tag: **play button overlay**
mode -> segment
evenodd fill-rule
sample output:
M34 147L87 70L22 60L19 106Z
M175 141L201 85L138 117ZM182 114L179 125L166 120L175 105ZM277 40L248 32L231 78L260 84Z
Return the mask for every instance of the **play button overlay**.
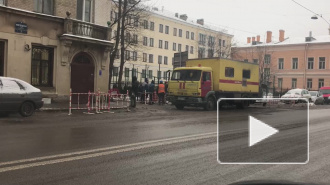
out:
M309 104L300 99L292 99L288 98L284 99L274 98L263 99L253 98L223 98L218 101L217 119L218 123L217 129L218 134L217 159L220 164L306 164L309 159ZM240 106L243 104L248 106Z
M252 116L249 116L249 145L250 147L258 143L275 134L278 132L278 129L276 129L268 125L257 119Z

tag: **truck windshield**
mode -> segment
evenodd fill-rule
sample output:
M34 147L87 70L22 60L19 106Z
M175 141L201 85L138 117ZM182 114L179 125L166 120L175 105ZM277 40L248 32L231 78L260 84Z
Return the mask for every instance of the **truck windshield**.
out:
M175 80L188 81L199 81L201 77L201 70L176 70L175 72L174 70L171 80Z
M321 89L320 92L321 90L322 94L326 95L330 94L330 89Z

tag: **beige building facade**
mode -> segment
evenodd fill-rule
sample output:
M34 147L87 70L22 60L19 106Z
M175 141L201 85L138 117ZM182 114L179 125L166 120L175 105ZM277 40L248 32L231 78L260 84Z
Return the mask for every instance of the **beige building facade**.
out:
M180 15L177 13L173 13L155 8L151 8L146 11L144 16L139 21L136 32L132 32L130 37L137 39L137 45L128 49L125 54L125 58L126 60L124 68L123 79L124 82L130 82L133 74L137 77L140 82L147 78L153 80L157 83L158 79L163 80L167 80L169 76L168 71L172 71L173 69L174 54L187 51L189 59L199 58L220 57L230 57L231 43L233 35L228 34L223 30L217 28L213 28L205 24L203 19L195 20L189 19L187 15ZM112 79L112 82L116 83L118 79L118 74L120 63L119 56L114 63L114 75ZM113 8L111 12L112 21L115 21L117 14L116 6L112 6ZM112 29L115 33L116 26L115 24Z
M108 6L110 10L110 5L108 0L97 0L99 1L88 0L68 1L62 0L50 1L39 0L33 1L13 0L3 2L0 6L0 75L17 78L25 81L41 89L45 97L51 97L55 98L69 95L71 87L73 92L84 92L100 90L107 91L108 87L108 82L109 54L112 46L111 37L111 29L107 26L107 22L103 23L96 18L96 7L101 7Z

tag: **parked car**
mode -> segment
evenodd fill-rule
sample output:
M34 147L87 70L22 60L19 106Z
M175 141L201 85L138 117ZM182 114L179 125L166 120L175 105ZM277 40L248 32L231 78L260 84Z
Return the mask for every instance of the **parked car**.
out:
M43 106L42 95L40 89L34 87L26 82L18 79L6 77L0 77L0 115L7 115L10 113L16 112L20 113L24 117L32 116L35 111Z
M328 104L330 103L330 87L322 87L321 89L320 87L320 91L323 95L324 101L327 105Z
M314 102L314 104L324 104L324 98L321 92L317 91L309 91L309 93L310 93L312 97L310 98L312 98L312 102Z
M290 90L280 98L302 98L307 99L310 103L312 100L312 98L308 91L309 90L303 89L294 89ZM291 100L286 101L284 100L285 103L289 103L290 101ZM303 101L301 100L297 100L296 103Z

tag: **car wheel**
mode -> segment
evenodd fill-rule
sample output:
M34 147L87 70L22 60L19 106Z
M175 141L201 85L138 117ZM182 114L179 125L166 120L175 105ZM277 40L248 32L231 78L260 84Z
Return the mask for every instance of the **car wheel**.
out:
M179 110L183 110L184 109L184 105L180 104L175 104L175 107Z
M205 110L209 111L214 110L215 106L214 98L210 97L207 99L207 102L205 106L204 105L204 110Z
M32 102L25 102L21 105L20 109L19 114L20 112L20 115L24 117L28 117L33 115L35 111L35 108Z

